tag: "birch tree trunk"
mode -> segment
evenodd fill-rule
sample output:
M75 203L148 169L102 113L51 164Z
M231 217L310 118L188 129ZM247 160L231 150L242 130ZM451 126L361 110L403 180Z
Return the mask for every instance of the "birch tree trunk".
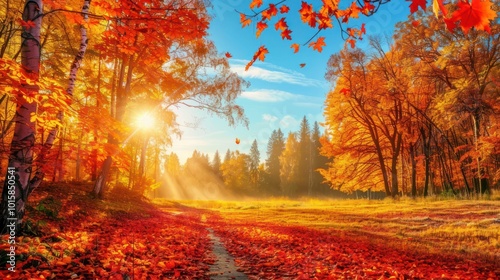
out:
M54 127L50 132L43 146L37 161L39 166L39 167L34 176L29 182L28 195L32 193L41 183L45 175L42 168L46 161L46 157L53 145L57 135L58 131L58 127ZM70 69L69 80L68 87L66 91L69 96L72 96L74 91L77 74L83 60L88 44L87 29L83 24L80 28L81 34L81 38L80 47L78 52L75 57ZM88 21L88 16L91 0L85 0L82 9L82 15L85 21ZM62 110L58 114L58 119L62 122L64 116Z
M30 120L32 113L36 113L37 105L33 102L29 103L22 99L18 99L17 104L16 113L14 118L15 122L13 138L11 144L8 168L2 194L2 200L0 204L0 208L2 212L0 219L0 228L2 233L11 232L15 232L19 233L21 226L28 194L28 185L32 171L33 153L33 148L35 141L35 123ZM42 0L28 0L25 4L22 17L23 21L27 23L23 26L23 30L21 36L22 43L21 48L21 62L25 74L35 81L39 79L40 57L41 48L40 41L40 35L42 19ZM24 84L21 89L26 96L33 96L37 95L39 90L36 85Z

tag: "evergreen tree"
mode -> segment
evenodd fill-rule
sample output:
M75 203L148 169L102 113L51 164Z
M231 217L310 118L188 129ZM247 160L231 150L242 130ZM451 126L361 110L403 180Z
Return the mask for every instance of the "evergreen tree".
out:
M328 158L320 154L321 143L320 141L321 135L319 125L316 121L313 127L311 138L312 156L311 160L312 172L312 195L326 195L330 189L326 183L323 183L323 177L317 169L323 169L327 168Z
M250 179L253 186L253 187L257 187L259 180L260 182L259 173L260 153L258 149L258 145L256 140L254 140L251 147L250 151L249 160L249 167Z
M298 189L298 194L303 195L312 195L312 172L311 159L312 155L310 129L308 121L305 115L302 120L300 125L299 138L298 152L296 154L298 157Z
M267 192L275 195L280 193L280 161L279 157L284 149L284 137L282 131L280 129L273 131L270 138L268 142L267 153L268 157L266 161L266 170L269 175L266 183L267 187Z
M300 162L300 158L297 155L297 151L299 147L299 143L295 133L289 133L287 139L284 149L280 157L280 170L281 190L283 195L290 196L295 196L297 193L299 185L299 182L301 182L299 166Z
M218 150L217 150L214 155L213 159L211 163L211 166L214 173L215 174L219 177L221 177L221 173L220 169L221 163L221 159Z
M228 149L226 152L223 162L224 163L228 163L230 161L231 157L231 151Z

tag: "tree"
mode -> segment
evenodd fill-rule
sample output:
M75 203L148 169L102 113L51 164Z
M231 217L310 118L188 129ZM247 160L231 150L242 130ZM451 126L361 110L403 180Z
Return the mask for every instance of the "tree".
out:
M221 167L222 174L225 186L229 190L236 194L245 194L249 193L250 189L248 183L250 181L249 166L250 161L248 155L240 153L239 151L234 151L228 161L224 161Z
M311 136L311 144L312 156L311 160L312 172L312 195L324 195L329 187L323 184L323 178L318 170L326 168L326 164L329 160L320 153L321 145L320 138L321 140L321 134L318 122L314 122L313 129Z
M222 175L220 169L222 162L221 164L221 159L218 150L215 153L211 163L211 166L214 173L220 178L223 178L221 177Z
M307 43L292 43L291 47L295 53L299 51L301 44L320 52L326 44L324 36L320 36L314 41L315 37L323 31L333 28L335 22L340 27L340 31L347 44L349 44L354 48L356 41L361 40L366 32L364 23L359 28L348 25L350 20L364 16L368 17L376 13L382 5L390 1L367 0L363 1L323 1L315 9L311 1L302 1L298 14L290 13L291 8L283 3L286 1L270 1L266 6L262 0L253 0L249 5L251 13L247 14L240 12L240 22L243 27L249 26L252 22L256 21L256 37L259 37L262 32L270 26L274 26L283 40L293 41L291 35L293 31L287 23L290 17L299 16L302 23L318 31L310 38L303 39ZM478 0L464 1L444 4L444 0L435 0L432 5L434 14L447 29L452 32L457 32L458 26L464 33L468 33L471 28L491 32L490 22L494 22L498 15L493 8L493 3L489 0L482 1ZM258 59L263 61L268 51L263 44L255 53L253 57L247 65L247 69ZM426 12L427 1L417 0L412 0L409 7L412 14L421 9Z
M259 150L258 149L258 145L256 140L255 139L252 143L250 150L249 161L250 161L249 166L250 177L254 188L256 188L257 187L260 180L259 176L260 154Z
M289 133L286 141L285 146L279 158L280 166L280 183L282 195L291 196L297 195L299 188L303 182L302 177L303 174L300 169L300 164L303 159L297 156L297 152L300 148L300 142L298 142L294 133Z
M5 234L6 230L19 232L23 218L29 190L29 182L32 171L33 153L33 148L35 144L35 123L31 115L36 113L37 105L34 101L29 98L37 95L39 89L36 83L39 79L40 59L41 48L40 39L40 35L42 20L41 14L43 9L41 0L34 1L26 1L23 11L22 19L25 24L23 28L21 48L21 60L23 74L27 79L22 85L21 91L22 97L17 100L16 112L14 122L14 134L11 143L10 154L7 173L2 193L2 200L0 206L2 212L0 226L1 232ZM11 219L15 220L15 227L10 223Z
M268 174L268 181L266 185L268 186L267 192L271 194L278 194L281 192L280 189L280 167L281 169L280 161L280 157L284 148L284 139L283 134L280 129L273 131L268 141L267 149L266 170Z
M312 167L311 163L312 153L310 130L308 121L306 117L304 116L301 122L298 137L298 143L299 143L297 151L295 154L298 158L298 163L299 193L302 194L312 195Z

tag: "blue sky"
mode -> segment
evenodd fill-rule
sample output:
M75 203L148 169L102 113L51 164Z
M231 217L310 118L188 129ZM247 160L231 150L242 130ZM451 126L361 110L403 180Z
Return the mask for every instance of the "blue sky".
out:
M344 44L338 26L319 34L326 37L326 45L321 54L303 45L315 34L315 30L301 23L298 13L301 1L291 0L284 2L291 8L286 20L292 31L292 41L282 40L279 33L274 30L274 23L257 39L255 35L255 23L245 28L240 26L238 11L249 13L248 0L217 0L212 2L213 6L211 12L213 16L209 32L220 53L228 52L232 54L230 61L231 68L251 84L237 100L237 104L243 107L249 120L248 129L242 125L231 128L225 120L195 109L181 108L177 110L179 123L183 132L181 139L175 139L170 150L178 155L182 164L196 150L209 154L210 160L217 149L223 158L227 149L248 153L252 142L256 139L259 146L262 162L266 157L267 142L273 130L280 128L286 134L291 131L297 131L303 116L307 116L311 126L316 121L323 122L323 104L330 85L324 78L329 57L343 48ZM393 1L381 7L377 14L368 18L362 17L357 21L352 21L351 25L359 28L364 21L368 35L383 36L392 34L395 23L406 19L409 12L409 2L401 1ZM265 45L269 51L265 61L255 63L247 72L243 69L260 45ZM293 42L301 45L301 51L295 55L290 47ZM357 43L357 47L364 48L369 47L366 40ZM235 138L241 139L239 146L235 142ZM300 63L307 63L302 69Z

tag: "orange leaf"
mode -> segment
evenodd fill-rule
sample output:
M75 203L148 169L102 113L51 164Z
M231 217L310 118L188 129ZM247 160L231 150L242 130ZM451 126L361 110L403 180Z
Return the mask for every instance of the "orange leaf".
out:
M266 29L268 27L267 23L263 22L264 21L259 21L257 24L257 29L256 36L257 38L261 35L262 31Z
M303 1L300 9L299 12L301 16L301 20L305 23L308 23L311 27L315 27L316 23L316 13L313 12L313 8L311 4L309 4Z
M489 31L490 28L489 23L490 20L494 20L497 16L495 11L490 7L493 5L490 0L472 0L471 4L465 1L459 1L457 5L459 9L452 13L451 21L456 23L456 22L460 21L459 25L462 29L464 33L468 33L470 28L474 27L478 30L482 30Z
M236 144L240 144L240 139L238 138L236 138L235 141Z
M287 23L286 22L284 17L282 18L277 22L276 21L275 28L276 30L280 30L283 31L287 29L288 27Z
M300 47L299 44L295 43L291 45L292 46L290 47L294 49L294 53L297 53L298 52Z
M242 25L242 27L246 27L246 26L250 25L251 21L251 19L247 19L245 15L244 14L240 14L240 22Z
M349 43L351 47L351 48L355 48L356 40L351 38L349 39L348 40L347 38L346 43Z
M252 66L254 62L258 59L262 61L266 60L265 59L265 55L270 52L264 46L260 46L259 48L254 55L252 59L245 67L246 72L251 66Z
M261 0L254 0L250 3L250 7L251 9L258 8L263 4L263 1Z
M312 45L313 49L314 50L318 50L316 51L321 52L324 46L326 46L326 43L324 41L325 37L319 37L317 41L313 42L312 41L309 45L310 48Z
M436 17L440 16L439 15L439 10L441 10L441 11L446 18L447 14L447 10L443 3L443 0L433 0L433 11Z
M277 15L278 11L275 5L273 4L269 4L269 8L263 11L262 13L263 19L271 20L272 17Z
M283 4L280 8L280 13L285 14L283 13L288 13L288 12L290 9L288 6L284 5Z
M416 20L413 20L412 23L413 27L418 27L420 25L420 21Z
M290 35L292 31L289 29L287 29L283 31L282 30L281 35L282 39L286 39L291 40L291 36Z

